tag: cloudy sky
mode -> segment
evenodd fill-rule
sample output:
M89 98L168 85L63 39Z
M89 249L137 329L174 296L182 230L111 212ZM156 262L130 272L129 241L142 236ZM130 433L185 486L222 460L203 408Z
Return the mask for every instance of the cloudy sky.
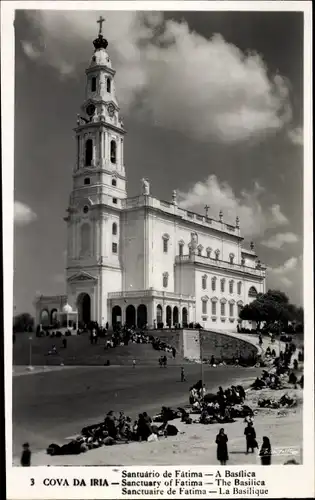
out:
M108 50L116 70L117 94L128 133L125 142L125 159L129 197L139 194L141 177L149 177L153 196L170 200L172 189L178 189L182 207L203 213L204 204L210 205L209 216L216 218L222 208L226 222L233 222L238 214L245 242L254 241L260 258L268 267L268 287L277 287L288 293L293 302L302 304L303 202L303 13L294 12L105 12L43 11L15 11L15 164L14 301L17 311L31 311L34 293L65 293L63 269L65 264L66 226L63 220L72 184L72 169L75 159L74 129L79 108L84 99L85 69L93 52L92 42L97 34L96 20L100 13L107 19L103 31L109 42Z

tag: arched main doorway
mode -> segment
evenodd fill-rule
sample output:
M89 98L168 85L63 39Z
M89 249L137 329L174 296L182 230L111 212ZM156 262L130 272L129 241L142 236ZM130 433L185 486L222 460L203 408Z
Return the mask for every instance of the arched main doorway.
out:
M43 309L40 314L40 324L43 326L49 326L49 313L47 309Z
M115 327L119 322L121 325L122 319L122 314L121 307L117 305L113 307L112 312L112 326Z
M166 323L168 327L171 327L172 323L172 311L171 306L167 306L166 309Z
M183 327L186 327L188 324L188 317L187 308L185 307L183 307L182 312L182 323Z
M157 305L156 314L156 318L157 324L162 323L163 319L163 312L162 307L159 303L159 305Z
M178 324L179 320L179 313L178 308L176 305L173 309L173 325L174 325Z
M136 325L136 311L134 306L132 305L128 305L126 309L126 322L127 326L131 327L135 325Z
M138 328L143 328L147 323L147 309L146 305L142 304L138 306L137 311L137 324Z
M57 309L52 309L50 316L50 323L51 325L55 325L57 322L58 318L57 314Z
M88 293L81 293L78 297L77 301L78 317L78 321L84 324L89 324L91 320L91 299Z

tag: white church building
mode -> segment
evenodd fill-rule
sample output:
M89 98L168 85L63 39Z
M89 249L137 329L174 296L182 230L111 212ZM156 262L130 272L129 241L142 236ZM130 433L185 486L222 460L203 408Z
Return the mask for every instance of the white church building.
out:
M171 326L197 322L209 329L235 331L239 318L239 310L260 292L265 292L266 269L257 259L252 242L249 249L244 249L238 216L234 225L224 223L222 210L216 220L208 215L208 206L204 216L178 207L176 190L172 192L171 201L163 201L151 196L149 181L142 179L141 194L131 198L127 196L124 150L125 131L115 91L115 73L106 49L108 44L100 28L99 37L93 42L95 50L86 73L85 99L76 125L76 155L73 173L73 186L65 219L67 226L66 295L35 297L36 324L53 324L58 319L82 323L96 321L103 326L118 323L153 327L160 323Z

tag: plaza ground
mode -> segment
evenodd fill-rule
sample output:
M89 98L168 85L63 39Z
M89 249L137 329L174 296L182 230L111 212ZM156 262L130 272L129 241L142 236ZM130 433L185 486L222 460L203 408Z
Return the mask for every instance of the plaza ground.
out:
M13 377L13 455L19 455L23 442L28 441L33 451L45 450L52 441L63 445L66 437L79 433L84 426L102 421L109 410L118 411L122 410L133 418L143 411L153 414L159 412L162 405L172 406L188 404L188 388L200 378L201 368L199 364L186 364L185 369L187 382L180 382L180 366L170 366L166 370L157 366L117 367L76 367L61 369L29 375ZM225 385L259 375L262 370L255 368L222 367L213 368L204 366L205 382L209 392L213 390L217 391L219 385Z
M86 356L96 360L98 356L112 357L112 366L47 366L35 366L32 372L24 365L14 366L13 389L13 449L14 463L18 465L22 442L29 441L33 454L32 465L129 465L150 463L159 464L194 463L203 464L216 464L214 439L220 424L207 426L196 424L189 426L176 422L179 429L183 434L154 443L134 443L105 447L76 456L50 457L44 452L50 443L65 444L68 438L79 433L84 426L102 421L109 410L122 411L134 418L143 410L152 415L159 412L162 405L176 407L188 404L188 388L201 377L201 366L195 363L185 362L178 357L174 361L169 354L169 366L165 369L159 367L157 361L162 352L154 350L150 344L132 344L107 351L102 346L90 346L88 338L81 337L75 345L80 345L80 353L86 352ZM302 441L302 411L300 406L283 417L274 411L265 412L263 417L259 415L254 419L258 437L266 435L272 438L272 446L294 446L300 449ZM217 391L219 385L225 387L242 382L247 387L261 372L261 368L246 368L231 366L212 367L204 364L203 371L208 392ZM253 455L244 455L244 422L240 421L224 425L229 437L230 464L247 464L257 460ZM43 339L36 339L38 361L42 360L45 344L40 343ZM187 382L180 382L180 368L184 364ZM138 359L136 368L132 367L132 358ZM269 339L264 339L264 349L269 345ZM283 464L283 457L274 458L275 463L281 458ZM47 339L50 345L54 339ZM276 350L281 346L275 343ZM124 364L119 365L121 358ZM56 344L62 340L56 339ZM278 390L274 395L279 396Z

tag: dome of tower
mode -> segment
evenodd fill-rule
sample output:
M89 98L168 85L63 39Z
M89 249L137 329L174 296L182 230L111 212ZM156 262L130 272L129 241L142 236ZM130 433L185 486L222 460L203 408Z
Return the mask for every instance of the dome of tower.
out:
M71 306L67 303L63 306L62 310L64 312L62 313L68 314L73 312L71 311L73 311Z
M106 66L110 68L112 67L110 59L108 54L104 47L96 50L91 59L90 67L102 65L100 66Z

